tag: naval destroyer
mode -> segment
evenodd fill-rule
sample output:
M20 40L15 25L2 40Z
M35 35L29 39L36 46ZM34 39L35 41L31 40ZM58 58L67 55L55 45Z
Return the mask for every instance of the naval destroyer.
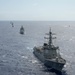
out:
M24 27L22 25L20 29L20 34L24 34Z
M33 49L33 53L40 61L44 63L45 66L51 69L61 72L66 62L66 60L62 58L59 52L59 47L57 47L59 46L55 47L52 42L53 36L52 38L53 33L51 32L51 28L49 32L49 33L46 34L50 36L49 37L45 37L47 40L48 38L48 43L44 43L43 46L36 47L36 45Z

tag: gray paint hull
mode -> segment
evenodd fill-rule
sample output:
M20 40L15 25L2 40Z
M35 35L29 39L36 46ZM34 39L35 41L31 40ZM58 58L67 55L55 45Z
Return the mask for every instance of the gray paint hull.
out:
M49 60L45 59L43 54L36 51L33 52L36 57L42 62L43 62L46 67L54 69L58 71L61 71L64 65L63 63L59 63Z
M45 60L44 65L50 68L54 69L58 71L61 71L64 65L65 64L54 62L49 60Z

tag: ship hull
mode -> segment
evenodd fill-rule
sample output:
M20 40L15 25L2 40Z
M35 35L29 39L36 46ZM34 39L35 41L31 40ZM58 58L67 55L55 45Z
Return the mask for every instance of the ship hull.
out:
M24 34L24 30L20 30L20 34Z
M44 58L43 54L36 51L33 52L33 53L40 61L44 63L44 65L48 68L53 69L57 71L61 72L63 67L64 67L64 64L62 63L58 63L51 60L48 60Z
M44 56L42 56L44 55L36 51L33 51L33 54L42 62L46 61L45 60Z
M20 32L20 34L24 34L24 32Z
M64 65L65 64L54 62L55 61L45 60L44 65L49 68L51 68L58 71L61 71Z

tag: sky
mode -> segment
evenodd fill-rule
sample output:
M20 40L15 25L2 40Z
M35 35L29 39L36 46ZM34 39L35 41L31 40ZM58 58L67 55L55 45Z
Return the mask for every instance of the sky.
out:
M75 21L75 0L0 0L0 20L19 20L34 21Z

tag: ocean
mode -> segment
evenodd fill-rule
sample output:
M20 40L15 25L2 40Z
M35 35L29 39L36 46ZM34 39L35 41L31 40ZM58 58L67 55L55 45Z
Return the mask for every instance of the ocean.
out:
M56 34L54 35L52 35L58 37L55 39L53 39L53 43L55 46L59 46L60 50L60 53L62 57L66 60L66 64L62 71L62 75L75 75L75 22L73 21L13 21L14 28L10 23L10 21L0 21L0 75L58 75L54 72L51 72L46 70L46 68L33 54L33 50L34 46L42 46L44 42L45 42L49 41L43 38L48 35L45 35L45 33L48 33L50 28L51 28L52 32ZM25 34L23 35L22 35L18 32L20 32L20 27L23 26L25 30Z

